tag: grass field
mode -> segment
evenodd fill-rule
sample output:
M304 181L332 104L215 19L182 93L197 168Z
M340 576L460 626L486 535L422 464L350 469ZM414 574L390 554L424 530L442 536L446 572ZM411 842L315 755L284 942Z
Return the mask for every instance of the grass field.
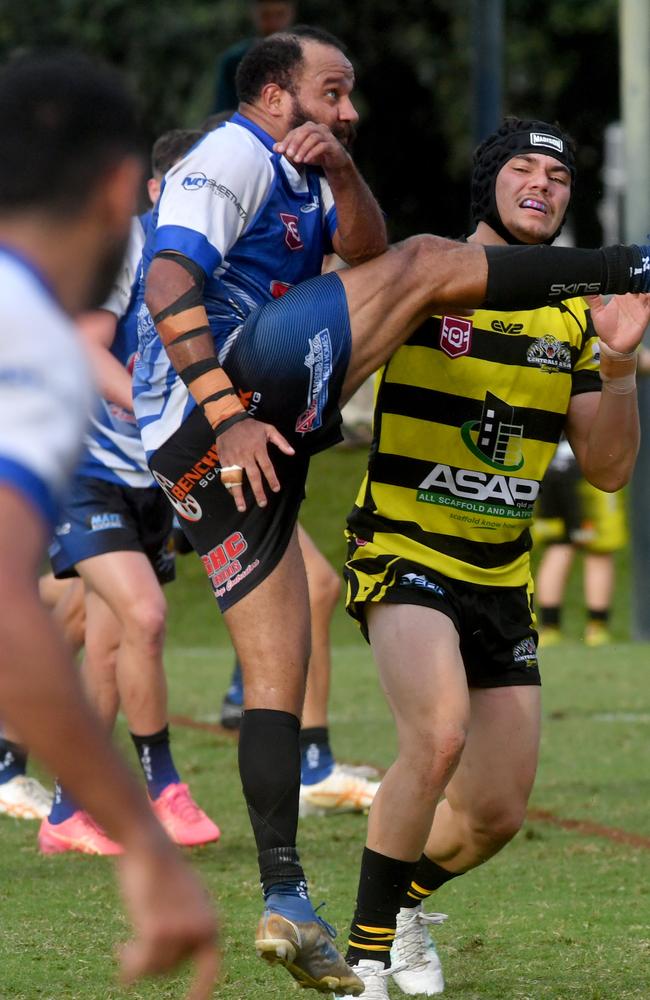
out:
M448 983L446 995L459 1000L642 1000L650 998L650 846L648 748L650 730L649 647L624 643L589 652L575 640L543 654L544 724L541 764L528 822L513 843L491 863L442 889L432 906L451 915L437 935ZM285 971L269 969L255 957L251 939L261 909L253 843L239 785L235 742L213 725L230 670L231 654L198 561L188 556L179 567L180 580L170 590L171 618L168 664L172 713L205 726L174 726L175 756L198 799L223 828L221 843L192 852L192 860L219 901L223 921L224 967L216 996L228 1000L279 1000L296 995ZM115 983L113 943L126 935L108 860L78 856L40 857L35 848L36 825L0 817L0 1000L115 1000L126 995ZM334 746L339 758L388 766L394 750L393 728L377 684L370 652L341 612L332 625L335 669L330 717ZM315 902L327 901L325 914L344 938L352 910L365 826L364 817L344 816L302 821L299 844ZM339 526L355 491L364 457L357 452L337 451L316 460L304 521L331 560L340 563L343 550ZM144 1000L182 997L183 976L137 987L127 995ZM615 630L618 637L625 636L626 568L623 560ZM122 727L117 736L133 761ZM569 633L579 635L577 618Z

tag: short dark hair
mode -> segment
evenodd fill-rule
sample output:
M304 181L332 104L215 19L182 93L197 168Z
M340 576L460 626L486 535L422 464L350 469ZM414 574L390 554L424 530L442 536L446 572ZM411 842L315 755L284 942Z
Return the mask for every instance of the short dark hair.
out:
M177 162L203 137L205 131L197 129L172 129L158 136L152 147L151 154L151 170L153 175L161 177Z
M11 213L33 208L64 215L73 215L80 211L108 170L126 155L139 152L139 135L133 102L116 71L77 52L68 51L53 53L32 53L13 58L0 73L0 212Z
M304 62L302 41L307 40L334 47L345 53L346 49L342 42L329 32L324 29L307 25L297 25L289 31L274 34L260 40L253 45L242 59L237 69L235 80L238 100L243 103L253 103L260 95L263 88L269 83L276 83L280 88L293 94L295 90L294 83L297 70L301 68Z

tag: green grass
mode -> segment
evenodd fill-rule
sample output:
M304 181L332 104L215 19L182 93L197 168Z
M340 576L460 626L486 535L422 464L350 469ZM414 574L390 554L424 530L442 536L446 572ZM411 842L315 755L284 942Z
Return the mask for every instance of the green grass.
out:
M497 859L441 889L434 905L451 916L437 934L452 1000L646 1000L650 995L650 850L533 820ZM543 654L544 724L540 770L530 806L565 819L580 820L648 837L650 693L647 681L649 647L622 643L592 652L573 641ZM114 942L127 935L108 860L73 856L41 858L35 848L36 825L2 818L0 822L0 997L4 1000L118 1000L126 995L115 983ZM213 731L175 727L174 752L198 799L223 827L221 843L191 852L192 860L218 900L223 921L224 969L216 996L224 1000L282 1000L295 995L285 971L269 969L253 955L252 935L261 910L254 849L237 773L236 742ZM171 712L203 720L215 717L230 670L232 656L198 561L188 556L179 566L180 579L170 591L171 617L168 663ZM370 651L341 612L333 625L334 665L331 726L335 751L343 759L389 765L395 749L394 730L379 690ZM366 823L361 816L303 820L299 844L315 902L327 901L326 914L344 936L352 910ZM342 518L353 499L363 462L361 453L337 451L317 458L303 520L332 561L340 564L343 555ZM138 986L127 995L147 1000L182 997L183 976ZM122 727L117 735L131 760L135 760Z

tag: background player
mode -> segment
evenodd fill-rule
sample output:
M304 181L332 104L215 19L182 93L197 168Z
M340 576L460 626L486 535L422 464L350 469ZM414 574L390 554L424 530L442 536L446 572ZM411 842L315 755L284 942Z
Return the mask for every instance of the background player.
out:
M76 458L91 403L90 375L70 316L103 301L124 248L141 173L133 106L115 77L86 59L68 51L60 56L26 56L10 62L0 73L0 271L0 597L0 702L4 719L51 771L61 774L70 790L126 850L120 866L121 890L137 936L120 954L124 980L169 969L184 958L194 956L199 966L191 1000L206 1000L211 995L217 965L214 916L200 887L164 833L140 790L110 745L84 699L70 655L38 593L37 576L47 538L55 522L57 504Z
M169 737L166 682L163 660L166 606L161 586L174 578L174 561L167 548L173 513L149 472L132 408L131 373L137 346L135 303L142 247L150 219L150 212L133 220L128 252L112 293L100 311L81 318L82 331L89 347L101 399L86 440L84 453L63 506L50 554L55 575L63 579L80 574L85 586L85 652L82 668L87 695L110 732L121 702L146 780L154 811L174 841L188 846L218 840L219 830L193 800L173 761ZM67 851L102 854L119 852L57 782L52 810L39 830L39 847L45 854ZM175 130L160 137L153 146L149 195L155 200L163 175L203 134L193 130Z
M615 553L626 545L628 539L624 496L622 492L608 494L598 490L582 477L569 443L562 438L543 481L538 509L532 528L532 537L535 545L546 545L538 566L535 580L536 606L540 621L539 648L557 644L562 639L561 626L562 605L574 557L580 552L583 556L583 590L587 619L584 631L584 643L589 646L599 646L611 642L609 620L615 584Z
M586 475L604 490L618 489L631 474L639 443L634 354L650 314L650 296L624 296L611 301L574 299L536 311L499 313L479 309L468 319L448 314L430 319L397 351L379 375L375 414L375 435L368 471L349 519L348 606L369 639L398 732L398 757L386 774L372 806L347 959L365 981L368 1000L388 998L387 969L393 955L395 983L408 995L441 993L445 982L426 925L443 920L445 915L422 913L422 903L434 890L495 855L519 831L535 776L539 741L540 692L528 549L533 508L541 480L564 428ZM475 154L472 182L473 243L518 245L550 243L562 228L576 173L570 137L549 123L511 119L484 141Z

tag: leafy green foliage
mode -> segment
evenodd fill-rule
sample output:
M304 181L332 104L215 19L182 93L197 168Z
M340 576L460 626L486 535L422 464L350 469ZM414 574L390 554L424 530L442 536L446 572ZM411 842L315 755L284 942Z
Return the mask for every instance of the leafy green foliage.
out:
M455 236L468 229L468 184L472 117L470 0L355 0L354 4L332 4L327 0L301 0L299 19L327 27L347 43L358 77L357 101L362 117L357 149L358 162L387 213L393 239L427 230ZM23 4L15 0L0 11L0 54L31 46L77 46L123 67L139 97L148 143L168 127L196 127L211 112L217 55L231 43L251 33L247 5L237 0L152 0L144 5L121 0L33 0ZM579 140L579 184L573 211L578 243L595 246L601 237L595 211L599 197L603 126L618 116L617 0L511 0L504 4L504 112L559 121Z

